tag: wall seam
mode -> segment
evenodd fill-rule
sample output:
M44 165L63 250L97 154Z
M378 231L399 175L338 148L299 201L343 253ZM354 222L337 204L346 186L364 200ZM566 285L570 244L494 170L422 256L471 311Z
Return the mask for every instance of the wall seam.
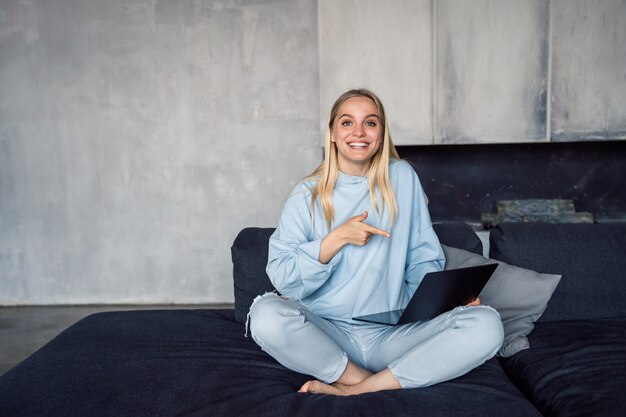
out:
M438 78L437 73L437 30L436 7L436 0L431 0L431 125L431 144L436 144L437 128L437 113L438 107L436 90Z
M325 145L324 140L324 120L322 112L324 112L322 98L322 52L321 50L322 46L322 33L321 22L320 1L316 1L317 37L317 55L318 61L317 65L318 71L317 77L318 83L317 94L318 92L318 113L317 128L319 140L319 144L323 150Z
M548 0L548 43L547 47L548 61L546 95L546 123L545 142L551 142L551 117L552 85L552 60L553 56L552 51L552 33L553 29L552 10L552 0Z

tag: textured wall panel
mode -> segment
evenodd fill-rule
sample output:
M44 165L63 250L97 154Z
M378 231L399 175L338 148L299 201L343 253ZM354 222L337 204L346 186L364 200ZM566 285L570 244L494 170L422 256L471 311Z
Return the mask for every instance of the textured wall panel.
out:
M103 2L95 0L8 1L0 3L0 276L0 304L215 302L232 302L232 268L229 249L239 229L250 225L275 226L283 200L296 180L312 170L320 158L318 120L319 111L317 9L315 0L206 2L192 0L169 2L148 0Z
M591 212L597 222L626 221L626 141L594 141L590 142L550 142L471 145L403 146L398 149L400 156L413 163L430 201L429 210L433 221L462 221L480 225L480 213L496 213L496 203L500 200L531 199L572 199L577 212Z
M421 144L432 143L432 92L431 57L432 53L431 20L431 0L397 0L392 2L345 0L319 0L320 91L322 131L324 130L330 109L335 99L347 89L364 86L373 90L383 101L391 123L391 131L395 144Z
M552 5L553 37L553 60L551 128L553 141L626 138L626 1L622 0L554 0Z
M548 0L478 0L474 1L454 0L436 0L436 110L435 143L464 143L542 141L546 135L546 100L548 61Z

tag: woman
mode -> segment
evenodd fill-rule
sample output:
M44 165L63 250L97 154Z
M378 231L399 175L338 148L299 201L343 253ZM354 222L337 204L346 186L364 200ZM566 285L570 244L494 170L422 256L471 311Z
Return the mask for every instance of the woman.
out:
M423 387L463 375L494 355L502 343L503 332L498 312L475 301L469 306L458 307L429 321L396 326L365 323L352 320L354 316L404 308L426 273L444 269L445 260L439 241L433 230L423 191L417 176L409 164L400 160L391 140L382 103L371 91L361 89L345 92L333 105L325 138L325 157L317 169L294 188L283 207L278 227L270 239L267 273L280 295L270 293L256 298L250 310L250 329L253 339L269 354L287 368L316 377L303 385L299 392L347 395L391 389Z

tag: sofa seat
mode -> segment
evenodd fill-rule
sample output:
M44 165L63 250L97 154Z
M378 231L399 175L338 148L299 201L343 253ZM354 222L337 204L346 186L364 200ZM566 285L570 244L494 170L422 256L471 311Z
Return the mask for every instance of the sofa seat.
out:
M520 388L545 416L623 416L626 412L626 335L626 318L611 318L611 319L577 320L538 323L529 337L531 348L502 361L504 369L514 383Z
M244 337L245 325L234 320L234 310L153 310L100 313L87 317L67 329L37 352L0 378L0 415L17 417L24 416L130 416L134 417L175 416L366 416L382 415L405 416L444 416L467 415L520 417L541 416L535 408L509 380L497 360L493 359L463 377L428 388L373 393L355 397L341 397L296 393L297 389L310 377L286 369L265 353L249 338Z
M0 378L0 416L34 417L45 416L332 416L539 416L623 416L626 409L626 281L623 276L626 269L626 224L603 225L529 224L502 224L491 231L490 243L492 258L545 274L563 275L545 311L529 335L530 347L502 360L493 359L460 378L427 388L379 392L344 398L295 392L309 377L285 369L244 335L246 315L255 296L274 289L265 272L270 228L244 228L232 246L235 310L165 310L100 313L79 321ZM481 241L466 224L435 224L435 230L443 244L478 254L482 253ZM524 283L528 277L512 272L511 279ZM530 294L534 292L509 290L516 294Z

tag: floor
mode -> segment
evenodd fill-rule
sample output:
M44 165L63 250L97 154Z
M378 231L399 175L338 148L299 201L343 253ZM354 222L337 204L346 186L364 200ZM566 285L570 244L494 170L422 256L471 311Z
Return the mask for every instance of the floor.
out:
M144 305L112 306L39 306L17 307L0 307L0 375L6 372L45 344L66 328L84 317L97 312L148 309L186 309L209 308L233 308L232 304L213 304L211 305L154 305L148 306Z

